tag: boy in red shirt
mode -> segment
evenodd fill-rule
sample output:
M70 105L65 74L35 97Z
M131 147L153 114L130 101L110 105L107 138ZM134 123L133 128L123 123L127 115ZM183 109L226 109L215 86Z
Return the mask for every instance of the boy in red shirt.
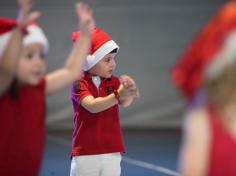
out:
M92 44L90 52L90 55L87 56L84 68L84 75L79 81L75 82L72 91L72 99L74 111L74 125L72 157L71 170L70 176L119 176L121 171L120 166L121 157L120 152L125 152L119 117L119 109L118 104L122 105L125 107L129 106L132 102L134 98L138 96L138 92L134 80L127 75L121 76L120 80L112 74L116 66L115 58L116 54L119 49L118 45L113 41L111 37L98 28L95 28L92 35ZM75 42L79 36L79 33L75 31L73 38Z

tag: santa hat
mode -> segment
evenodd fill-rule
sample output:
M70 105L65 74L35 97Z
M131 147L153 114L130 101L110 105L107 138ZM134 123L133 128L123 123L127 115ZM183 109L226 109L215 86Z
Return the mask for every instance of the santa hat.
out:
M182 92L186 96L188 100L192 100L195 96L198 91L201 87L204 79L211 79L217 77L221 73L225 66L231 63L236 60L236 8L236 2L230 2L224 6L195 39L190 45L190 46L175 66L173 70L172 76L173 80L176 85Z
M26 46L30 45L31 44L38 43L42 45L43 47L44 53L46 54L48 53L49 45L48 38L47 40L46 36L43 31L39 26L35 24L30 24L32 25L27 26L27 30L28 34L24 37L23 41L23 45Z
M48 41L44 33L40 27L35 24L31 24L26 27L26 29L27 33L25 35L23 41L23 45L26 46L30 44L37 43L38 43L42 44L44 51L45 55L48 51L49 46ZM3 52L12 34L12 30L18 25L16 20L4 18L0 18L0 54Z
M1 55L5 48L9 39L10 39L12 29L14 29L17 25L16 20L8 19L0 17L0 55Z
M97 27L92 32L91 46L89 54L86 59L86 61L83 70L86 71L87 71L99 62L103 57L111 52L116 49L119 50L119 46L114 42L110 36ZM73 42L75 42L78 40L80 33L81 32L73 32L72 37Z

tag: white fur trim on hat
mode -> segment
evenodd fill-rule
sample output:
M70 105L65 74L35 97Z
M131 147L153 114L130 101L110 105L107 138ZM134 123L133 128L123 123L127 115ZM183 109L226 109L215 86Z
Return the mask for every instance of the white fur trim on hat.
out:
M88 55L86 59L86 62L83 69L85 71L87 71L99 62L104 56L108 54L115 49L118 49L119 51L119 46L112 40L109 41L105 43L96 50L93 54L94 55Z
M28 34L24 37L23 42L24 46L31 45L29 44L37 43L42 44L42 45L44 49L44 51L45 55L48 51L49 47L49 43L46 37L46 36L41 28L35 25L31 25L27 27Z
M0 55L2 55L4 50L5 50L5 49L10 38L12 34L12 32L8 32L3 35L1 35L0 40Z
M225 66L230 64L234 61L236 61L236 31L233 31L228 37L225 42L223 46L221 51L216 56L211 63L206 71L206 76L209 78L214 78L220 74L223 70L225 67Z

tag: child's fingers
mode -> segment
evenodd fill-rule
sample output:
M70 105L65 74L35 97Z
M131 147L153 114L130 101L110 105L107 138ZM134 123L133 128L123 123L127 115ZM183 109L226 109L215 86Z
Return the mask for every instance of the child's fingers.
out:
M134 80L129 76L125 75L123 75L119 78L121 78L121 81L127 81L125 82L129 85L135 85L136 84Z
M32 0L18 0L18 4L24 9L30 9L33 5L34 1Z
M125 81L126 85L126 89L132 90L136 90L137 88L135 83L127 81Z
M22 27L28 26L27 25L32 23L33 22L37 21L37 20L41 15L42 14L38 11L33 11L35 12L32 12L27 15L20 15L18 19L18 24Z
M82 3L76 3L76 7L75 5L76 9L76 12L78 16L80 16L80 12L82 7Z
M130 96L131 96L135 98L135 97L139 97L140 96L139 91L140 90L136 87L131 87L127 89L125 89L129 92Z
M81 25L87 25L91 26L91 30L93 28L94 24L93 16L93 12L91 8L86 4L81 2L80 2L76 4L76 12L80 20Z
M37 21L37 20L41 15L42 14L38 11L35 11L31 13L30 12L29 17L27 21L27 24L29 24L35 21Z
M81 2L80 2L76 4L76 11L78 16L81 17L82 13L83 14L85 10L85 4Z
M130 77L128 77L127 80L129 83L130 84L135 84L135 81Z
M91 10L92 11L90 7L86 4L81 2L80 2L76 4L76 10L78 15L80 15L82 13L86 13L91 14Z
M18 0L18 2L20 5L31 4L33 3L33 0Z
M124 88L127 89L128 87L128 83L125 81L122 82Z
M139 96L139 91L136 85L136 84L133 79L130 79L128 82L128 87L129 91L134 92L135 96L135 97L139 97L140 95Z

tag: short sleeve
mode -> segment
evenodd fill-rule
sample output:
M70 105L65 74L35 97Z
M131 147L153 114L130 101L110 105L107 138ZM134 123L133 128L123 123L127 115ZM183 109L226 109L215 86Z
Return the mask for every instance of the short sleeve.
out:
M90 91L89 90L89 86L88 82L87 82L84 80L77 80L79 81L75 81L73 84L71 94L72 98L77 100L79 102L83 100L86 96L92 95Z

